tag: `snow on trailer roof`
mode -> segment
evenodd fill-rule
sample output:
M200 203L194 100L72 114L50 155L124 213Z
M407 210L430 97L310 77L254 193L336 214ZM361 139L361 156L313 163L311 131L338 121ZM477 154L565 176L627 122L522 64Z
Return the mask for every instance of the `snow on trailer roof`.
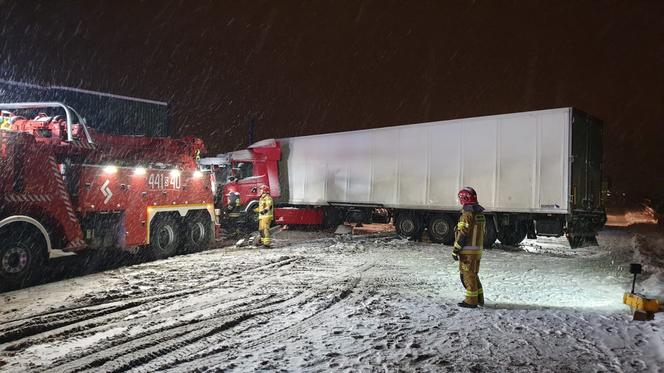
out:
M558 108L510 113L460 118L434 121L418 123L404 124L371 128L319 134L296 136L298 138L310 138L335 134L358 133L368 132L381 129L391 129L434 126L442 123L451 124L469 120L498 119L514 116L533 115L548 113L553 113L573 110L583 112L573 107L564 107ZM254 147L267 145L268 144L263 142L270 140L262 140L251 145L250 148ZM284 140L289 138L283 138L278 140Z

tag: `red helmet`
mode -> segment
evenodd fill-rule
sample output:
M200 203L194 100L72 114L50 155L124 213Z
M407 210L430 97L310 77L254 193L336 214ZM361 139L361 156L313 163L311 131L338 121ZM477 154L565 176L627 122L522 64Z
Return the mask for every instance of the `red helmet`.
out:
M262 195L263 194L270 194L270 190L269 186L265 185L261 185L259 189Z
M477 194L475 190L473 188L469 187L465 187L458 192L458 197L461 204L465 206L465 205L474 204L478 203L477 198Z

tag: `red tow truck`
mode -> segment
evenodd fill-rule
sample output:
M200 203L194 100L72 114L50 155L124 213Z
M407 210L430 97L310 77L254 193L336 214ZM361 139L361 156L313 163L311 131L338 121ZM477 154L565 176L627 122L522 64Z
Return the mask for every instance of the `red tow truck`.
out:
M32 280L48 258L94 249L136 250L152 258L164 258L180 252L206 249L215 237L214 185L208 173L198 169L197 158L205 150L202 140L191 137L179 139L99 134L88 127L75 110L59 102L1 104L0 131L0 281L17 287Z

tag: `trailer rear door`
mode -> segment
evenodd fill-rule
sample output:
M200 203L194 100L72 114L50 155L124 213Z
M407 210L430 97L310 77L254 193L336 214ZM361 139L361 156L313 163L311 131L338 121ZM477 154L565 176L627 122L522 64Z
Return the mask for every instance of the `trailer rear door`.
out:
M572 154L573 158L572 167L572 209L591 211L601 210L603 207L601 196L601 191L602 159L603 155L602 142L602 122L586 113L576 110L573 111L572 134Z

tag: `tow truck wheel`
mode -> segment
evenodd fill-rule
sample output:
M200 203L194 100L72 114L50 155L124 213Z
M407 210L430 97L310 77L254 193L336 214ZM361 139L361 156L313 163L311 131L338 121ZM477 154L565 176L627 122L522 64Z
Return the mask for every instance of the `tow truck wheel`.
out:
M252 232L256 230L258 226L258 220L259 222L258 216L259 216L258 212L254 211L254 207L255 208L259 206L255 205L251 207L247 210L247 211L244 218L244 221L241 228L244 230L248 232Z
M209 248L213 236L212 229L213 229L209 215L204 213L199 213L185 219L183 230L183 247L186 252L200 251Z
M179 242L179 232L177 223L175 219L167 215L156 215L152 223L150 231L150 244L148 248L148 254L151 259L161 259L169 257L177 253Z
M21 287L31 284L36 278L40 268L44 261L42 241L27 233L20 235L0 238L0 280L11 288Z
M446 245L452 244L454 240L454 224L450 218L446 215L440 214L442 215L437 215L431 218L429 222L428 228L429 236L432 242L437 243L442 243Z

